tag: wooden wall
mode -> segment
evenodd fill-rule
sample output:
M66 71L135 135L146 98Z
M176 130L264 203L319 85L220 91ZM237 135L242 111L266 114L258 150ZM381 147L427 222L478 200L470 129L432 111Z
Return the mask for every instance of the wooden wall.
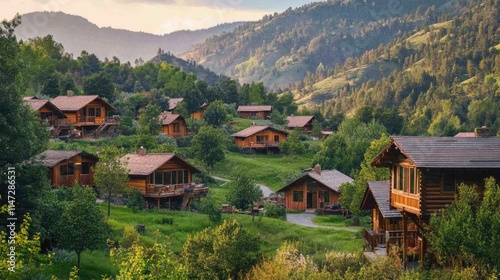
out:
M171 123L167 125L162 125L161 130L161 132L175 139L185 137L187 136L187 126L185 120L181 118L182 119L178 119ZM177 124L179 127L179 132L174 132L174 124Z
M240 118L244 118L251 119L255 118L257 119L267 119L270 117L271 113L272 112L266 111L259 111L259 112L238 112ZM256 113L256 117L255 117L251 114L255 113L254 114Z
M49 174L52 186L56 188L63 186L73 186L75 182L79 183L81 185L87 185L94 186L95 184L93 178L94 173L93 168L96 164L97 160L78 155L66 160L61 162L49 170ZM75 164L74 173L73 175L61 175L60 170L60 166L69 164L67 163L71 163ZM85 162L90 162L91 166L90 170L89 175L81 174L82 170L82 165L75 165L78 163L83 163Z
M130 188L135 189L141 192L142 196L146 194L146 188L148 176L141 176L133 175L129 175L129 184Z
M300 180L286 188L285 193L285 202L287 210L307 210L307 180L313 180L308 177L306 178L308 179ZM317 185L316 190L312 191L308 191L315 197L316 203L316 207L311 208L314 209L320 208L321 203L323 203L324 199L320 197L319 192L328 192L330 196L330 201L327 205L334 204L338 204L339 193L335 192L318 182ZM303 191L303 202L293 202L293 193L296 191Z
M58 115L54 111L50 109L45 106L44 106L37 110L41 113L51 113L52 115L51 120L50 118L51 124L57 124L58 120ZM47 121L45 119L41 119L42 123L43 122Z
M275 142L274 140L275 136L279 136L279 142L285 141L287 137L285 133L280 132L269 129L267 129L252 135L246 138L243 138L235 137L235 144L240 147L250 147L252 143L253 144L257 144L257 137L260 136L267 136L267 142Z
M204 110L200 111L199 111L192 114L191 115L192 118L200 120L201 119L203 119L204 114Z

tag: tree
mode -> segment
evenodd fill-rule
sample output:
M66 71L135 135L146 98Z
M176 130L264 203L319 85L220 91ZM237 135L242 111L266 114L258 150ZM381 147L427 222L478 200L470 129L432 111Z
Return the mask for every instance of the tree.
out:
M217 100L211 103L210 103L205 112L203 117L206 122L210 125L214 127L219 127L225 123L227 118L227 112L226 108L224 104L221 100Z
M150 103L145 108L140 110L140 116L138 122L138 129L137 134L149 135L154 136L159 134L161 130L161 122L159 118L161 112L161 108L158 105Z
M445 264L451 261L455 266L466 267L477 267L479 272L483 272L483 275L500 270L500 257L498 254L498 246L500 246L500 242L498 238L498 232L500 232L500 212L498 211L500 206L500 187L496 182L494 178L487 178L485 181L485 188L483 200L479 201L479 195L475 186L460 185L458 198L443 209L439 215L432 215L429 225L430 229L428 236L431 250L436 256L440 263Z
M227 200L238 209L244 210L248 209L253 206L256 201L263 196L261 189L252 181L248 175L242 173L238 175L237 179L229 184L227 196Z
M101 192L107 195L108 204L107 211L107 216L110 217L110 204L113 196L125 193L129 191L128 180L128 171L126 168L126 164L120 160L120 155L123 151L111 146L103 149L99 155L99 160L95 166L94 177L96 188Z
M311 132L311 136L318 138L321 136L322 127L320 122L316 119L314 119L312 123L313 128L312 128Z
M206 197L202 199L202 205L201 209L203 213L207 214L209 218L213 223L217 223L221 221L222 219L221 211L217 206L210 192Z
M226 139L225 140L224 132L219 129L214 128L210 126L203 126L199 131L197 135L195 135L191 143L190 151L194 157L201 161L210 168L213 174L213 169L215 164L225 158L224 152Z
M294 155L296 156L304 154L306 150L306 148L304 144L300 139L302 135L302 131L299 129L295 129L289 133L285 141L280 142L280 150L283 154L288 155Z
M233 222L226 221L221 225L215 228L209 228L197 233L193 236L189 236L183 247L183 253L184 263L189 272L190 279L194 278L201 279L237 279L239 275L243 274L247 271L258 261L260 246L258 237L251 234L243 228L235 219Z
M95 250L105 247L105 243L108 229L107 225L104 220L104 217L96 202L96 196L91 188L83 188L75 185L72 189L72 200L67 203L62 214L59 241L59 245L66 250L73 251L77 254L77 268L80 268L81 253L85 250Z
M84 79L83 87L85 94L90 95L98 95L108 100L108 101L113 102L115 98L114 93L114 86L111 80L108 76L101 72L101 73L92 74Z
M140 245L138 237L129 248L117 248L115 247L110 250L110 254L119 271L116 279L120 280L135 279L149 280L158 279L175 279L177 280L188 279L186 268L180 264L175 257L173 251L168 248L165 243L158 240L160 236L157 230L155 240L153 245L147 247Z

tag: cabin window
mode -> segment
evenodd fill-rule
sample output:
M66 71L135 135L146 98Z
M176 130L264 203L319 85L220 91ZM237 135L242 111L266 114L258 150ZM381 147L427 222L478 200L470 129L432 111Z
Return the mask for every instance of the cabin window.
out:
M183 171L177 171L177 184L182 184L184 183L183 178L184 178L183 175Z
M164 185L170 185L171 183L171 172L167 171L163 172L163 174L164 182L163 180Z
M63 175L74 175L74 163L69 163L66 165L61 165L60 168L60 174Z
M81 168L81 174L90 174L91 164L90 162L83 162L81 166L82 170Z
M173 171L175 172L172 172L172 184L177 184L177 172Z
M415 187L416 176L415 175L415 168L410 168L409 172L410 182L410 193L412 194L416 194Z
M324 202L326 203L330 203L330 193L328 191L324 191L326 192L323 192L324 198Z
M97 117L101 117L101 108L96 108L95 115Z
M394 166L393 171L393 177L392 179L393 189L397 189L397 180L398 176L397 172L398 170L398 166Z
M401 166L399 166L398 174L399 176L399 183L398 181L399 190L403 190L403 186L404 176L404 170L403 172L404 168Z
M455 192L456 190L455 185L454 174L451 172L446 172L443 174L442 183L443 192Z
M311 181L307 181L307 190L310 191L316 191L317 189L317 181L315 180L309 180Z
M187 184L189 183L189 172L188 170L184 170L183 172L184 178L184 183Z
M88 116L92 116L91 117L95 116L95 108L88 108Z
M275 135L274 138L274 142L279 142L280 141L279 136L280 135Z
M156 171L155 174L155 184L158 185L162 185L163 183L163 178L162 174L163 175L161 171Z
M293 202L303 202L303 191L294 191L293 194Z
M260 135L262 136L257 136L257 143L260 144L264 143L265 141L265 140L264 136Z

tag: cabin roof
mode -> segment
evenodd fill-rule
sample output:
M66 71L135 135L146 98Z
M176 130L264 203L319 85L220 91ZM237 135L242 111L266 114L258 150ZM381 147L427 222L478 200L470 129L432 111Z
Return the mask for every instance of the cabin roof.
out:
M333 131L321 131L321 134L324 135L329 135L333 134Z
M179 104L177 103L183 102L184 98L168 98L169 106L168 110L170 111L175 109L175 107Z
M319 182L335 192L339 192L339 186L344 183L353 182L353 179L350 177L337 170L321 170L320 174L313 170L313 171L307 173L301 176L285 186L276 192L281 192L293 185L297 182L305 179L310 178L315 180Z
M237 112L257 112L266 111L270 111L272 110L272 106L268 105L254 105L250 106L240 106L237 108Z
M372 161L372 166L386 167L391 166L395 159L401 155L412 161L416 167L429 168L500 168L500 137L477 137L473 138L467 137L429 137L407 136L391 136L391 143Z
M370 200L374 200L381 213L384 218L402 218L401 214L398 210L390 208L390 201L389 203L390 195L390 181L368 181L368 186L364 194L360 209L365 210L372 209L368 206Z
M35 157L35 161L39 161L43 165L51 168L55 166L61 162L69 159L75 156L79 155L97 160L99 158L96 156L80 150L47 150L42 153L36 156Z
M38 111L39 110L43 107L46 106L51 110L55 112L60 118L66 118L66 115L58 108L51 102L49 100L31 99L27 99L23 101L30 106L34 111Z
M473 132L461 132L457 133L454 137L476 137L476 134Z
M308 124L308 123L314 119L314 116L289 116L287 117L288 123L287 127L296 127L301 128Z
M162 125L167 125L171 124L171 123L179 118L184 118L180 115L178 114L174 114L167 112L165 112L160 115L160 120L162 123Z
M130 153L121 158L122 162L128 160L127 165L127 169L129 169L129 175L141 175L145 176L149 175L155 171L163 165L174 158L176 158L183 162L190 167L190 169L196 173L202 173L199 169L189 163L182 158L172 153L148 153L144 155L140 155L136 153Z
M104 103L104 105L109 109L113 110L117 109L97 95L83 95L79 96L59 96L50 101L62 111L75 111L79 110L84 107L88 104L97 99Z
M39 99L35 96L25 96L27 97L23 97L23 101L33 100L34 99Z
M205 102L206 103L203 103L200 107L200 108L204 108L208 107L209 104Z
M270 126L262 126L254 125L231 135L231 137L234 137L245 138L257 133L263 131L267 129L270 129L274 131L282 133L286 135L288 134L287 132Z

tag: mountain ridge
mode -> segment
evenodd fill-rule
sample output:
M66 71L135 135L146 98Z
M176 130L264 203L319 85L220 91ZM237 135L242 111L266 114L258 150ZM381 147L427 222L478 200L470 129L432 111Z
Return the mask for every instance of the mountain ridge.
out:
M168 52L175 54L183 52L190 48L194 44L203 42L208 37L230 31L244 22L238 22L222 24L210 28L192 31L182 30L162 35L151 34L146 32L134 31L109 27L100 27L81 16L66 14L62 12L35 12L22 15L21 25L17 28L15 33L18 39L26 40L30 38L41 37L51 34L55 40L63 45L66 52L78 56L82 50L96 54L100 59L117 57L121 60L133 63L140 58L145 61L153 58L160 48Z

